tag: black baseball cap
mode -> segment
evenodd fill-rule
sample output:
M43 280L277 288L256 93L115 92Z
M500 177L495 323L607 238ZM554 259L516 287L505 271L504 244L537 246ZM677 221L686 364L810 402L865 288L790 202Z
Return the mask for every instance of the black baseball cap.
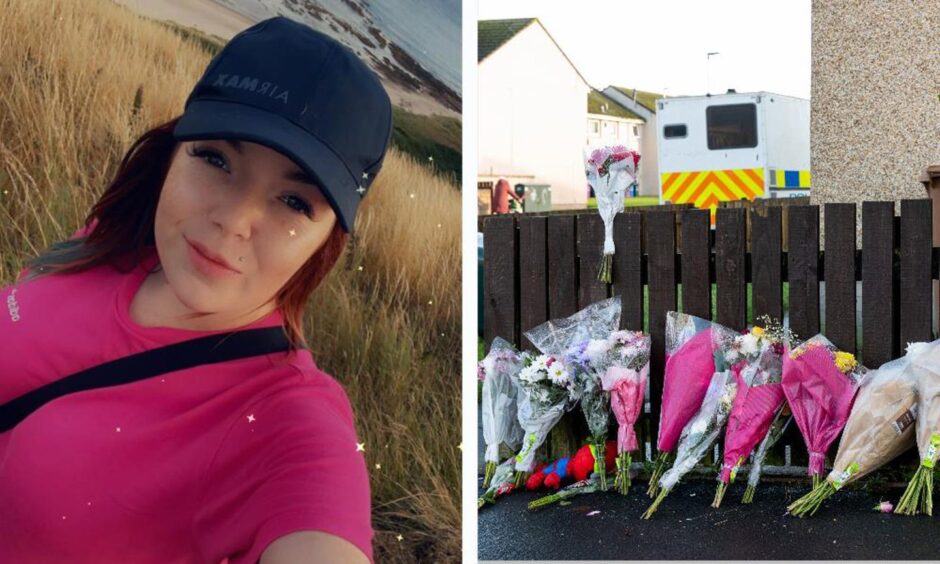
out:
M352 233L357 208L382 165L390 139L392 114L390 99L375 73L348 48L326 35L285 17L275 17L261 22L239 33L216 55L187 99L184 112L174 131L175 139L182 141L205 139L238 139L262 144L290 158L316 182L332 207L343 230Z

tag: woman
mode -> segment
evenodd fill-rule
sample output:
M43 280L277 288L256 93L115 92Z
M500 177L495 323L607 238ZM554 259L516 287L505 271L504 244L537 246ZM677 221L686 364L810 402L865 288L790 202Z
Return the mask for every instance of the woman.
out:
M357 207L382 164L391 131L391 104L376 76L343 45L287 18L273 18L239 33L212 61L187 101L183 115L144 134L128 151L114 179L90 213L84 229L29 261L16 283L0 292L7 311L0 314L0 408L72 375L202 337L273 328L289 346L264 354L236 351L240 358L171 371L146 364L127 365L159 374L128 383L62 393L22 414L13 427L0 433L0 562L224 562L235 563L362 562L372 559L369 484L347 397L340 386L316 366L303 340L302 315L306 299L338 260L353 227Z

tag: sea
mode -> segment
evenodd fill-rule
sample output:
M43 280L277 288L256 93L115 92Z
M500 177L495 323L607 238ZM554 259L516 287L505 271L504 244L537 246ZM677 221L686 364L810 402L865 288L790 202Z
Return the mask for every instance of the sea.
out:
M350 0L356 2L388 39L395 43L442 82L459 94L461 90L461 66L462 8L460 0ZM215 0L256 22L280 14L296 18L296 13L288 9L289 0ZM349 0L307 0L333 15L344 19L354 26L360 25L362 34L367 34L367 22L349 6ZM317 27L315 21L305 22Z

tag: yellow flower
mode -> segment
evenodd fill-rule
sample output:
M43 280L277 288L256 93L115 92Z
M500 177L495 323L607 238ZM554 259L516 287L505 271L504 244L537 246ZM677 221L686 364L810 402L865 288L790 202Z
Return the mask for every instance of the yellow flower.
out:
M838 369L843 373L847 373L856 367L856 361L853 354L845 352L837 352L835 356L835 363Z
M758 326L754 326L751 331L753 335L757 337L761 337L764 333L764 329Z

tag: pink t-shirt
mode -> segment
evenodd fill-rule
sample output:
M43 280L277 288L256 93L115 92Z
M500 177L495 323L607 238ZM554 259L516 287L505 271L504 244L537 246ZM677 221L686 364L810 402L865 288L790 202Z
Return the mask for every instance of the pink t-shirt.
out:
M272 541L291 532L314 529L347 539L372 559L369 481L362 452L358 451L351 406L340 384L317 368L307 350L288 358L283 352L169 373L133 383L66 395L44 405L13 429L0 435L0 562L94 562L254 564ZM78 274L48 276L0 289L0 405L57 378L121 357L210 333L139 325L128 316L131 299L159 259L154 251L129 274L104 265ZM282 325L283 317L277 311L246 328Z

